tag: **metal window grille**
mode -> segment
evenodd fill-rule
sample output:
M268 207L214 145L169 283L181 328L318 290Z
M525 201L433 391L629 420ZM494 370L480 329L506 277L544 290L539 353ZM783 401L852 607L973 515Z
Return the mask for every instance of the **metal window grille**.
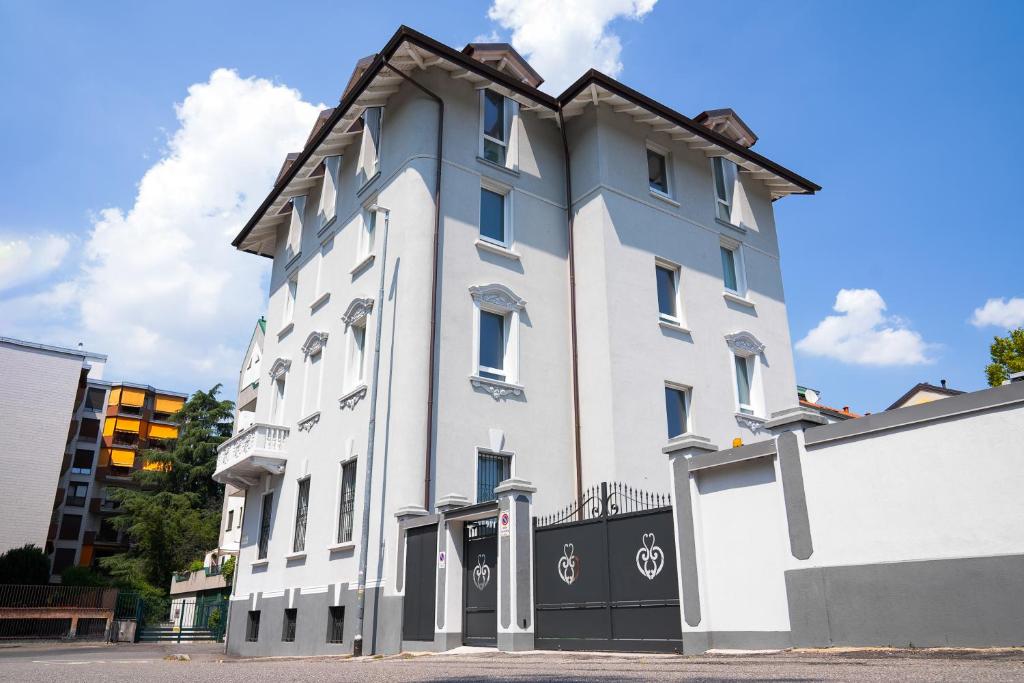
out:
M294 642L296 634L297 612L297 608L286 608L284 611L284 618L282 632L282 642Z
M258 559L263 559L267 557L271 524L271 514L273 498L273 493L269 493L264 495L262 503L261 517L258 547Z
M293 547L293 552L300 552L304 551L308 514L310 480L308 477L299 482L298 489Z
M496 499L494 490L502 480L503 481L510 477L510 459L505 456L487 453L480 453L478 457L478 475L477 502L484 502Z
M344 614L345 610L344 606L328 606L328 613L327 643L343 643Z
M356 467L354 462L343 466L342 475L341 495L337 543L344 543L351 542L352 538L354 514L355 484Z
M260 610L252 610L248 612L248 616L246 634L246 642L257 642L259 637L260 617Z

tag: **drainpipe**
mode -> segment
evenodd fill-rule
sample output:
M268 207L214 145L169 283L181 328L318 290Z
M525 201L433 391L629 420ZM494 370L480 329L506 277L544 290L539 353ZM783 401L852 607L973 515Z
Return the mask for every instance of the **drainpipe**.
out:
M360 555L357 585L357 609L353 652L354 656L362 656L362 637L365 603L365 590L368 555L368 543L371 509L373 464L380 358L380 347L382 332L384 294L390 214L388 209L372 204L368 210L384 214L384 227L381 254L378 295L375 303L376 315L374 342L373 377L370 389L369 405L370 409L365 469L364 503L360 531Z
M435 179L435 190L433 240L433 253L429 344L426 440L424 459L424 476L423 509L430 511L430 497L433 439L436 349L436 319L439 282L439 237L444 119L444 103L441 97L386 61L384 65L436 102L439 108L436 144L436 153L437 163Z
M574 217L572 203L571 164L570 155L561 103L559 103L558 113L565 165L565 185L567 221L567 239L569 271L570 322L571 330L571 367L572 379L576 486L576 498L578 502L582 501L582 469L578 357L576 298L574 240ZM578 515L582 516L583 507L578 504Z

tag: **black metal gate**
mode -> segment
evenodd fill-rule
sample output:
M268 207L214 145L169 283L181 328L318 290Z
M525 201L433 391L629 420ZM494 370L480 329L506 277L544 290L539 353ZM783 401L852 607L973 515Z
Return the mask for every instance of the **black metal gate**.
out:
M403 602L403 615L402 638L407 641L434 641L434 622L437 555L437 525L431 525L407 530L406 548L405 596Z
M534 520L536 608L535 646L539 649L633 650L683 652L672 509L667 495L645 493L619 484L602 484L589 490L582 500L553 515Z
M464 576L463 587L464 622L463 641L465 645L496 646L497 626L497 533L496 518L466 523L465 530Z

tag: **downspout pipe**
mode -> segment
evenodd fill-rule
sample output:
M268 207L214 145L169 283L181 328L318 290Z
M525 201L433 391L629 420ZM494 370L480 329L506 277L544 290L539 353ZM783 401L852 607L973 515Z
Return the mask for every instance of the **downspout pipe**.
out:
M573 406L576 489L576 498L578 502L578 514L582 516L582 467L581 444L580 398L578 360L578 347L574 237L574 214L572 200L571 161L562 106L559 102L558 115L565 165L565 182L568 260L569 264L569 284L571 351L571 363Z
M436 144L436 157L437 161L434 194L433 256L431 290L431 300L428 361L427 419L425 440L423 506L424 510L431 510L430 498L433 445L433 438L436 354L437 301L440 277L439 272L440 209L441 201L443 140L445 105L441 97L385 60L384 65L437 103L439 110Z

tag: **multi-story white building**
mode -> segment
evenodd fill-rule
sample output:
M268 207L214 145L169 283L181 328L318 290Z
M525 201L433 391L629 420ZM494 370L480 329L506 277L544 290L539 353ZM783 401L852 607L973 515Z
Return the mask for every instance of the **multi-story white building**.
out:
M498 482L514 477L534 482L536 512L553 511L596 482L618 481L659 493L670 491L663 449L672 439L696 433L720 443L759 441L768 415L798 405L772 202L789 194L812 194L819 187L750 149L757 138L732 110L713 110L692 119L592 70L556 98L539 90L540 76L507 44L472 44L460 52L403 27L378 54L359 63L338 106L321 114L302 152L290 155L269 195L233 243L238 249L274 260L254 423L222 447L215 478L244 492L244 514L228 650L246 654L346 652L399 650L403 606L394 584L400 539L395 514L490 501Z

